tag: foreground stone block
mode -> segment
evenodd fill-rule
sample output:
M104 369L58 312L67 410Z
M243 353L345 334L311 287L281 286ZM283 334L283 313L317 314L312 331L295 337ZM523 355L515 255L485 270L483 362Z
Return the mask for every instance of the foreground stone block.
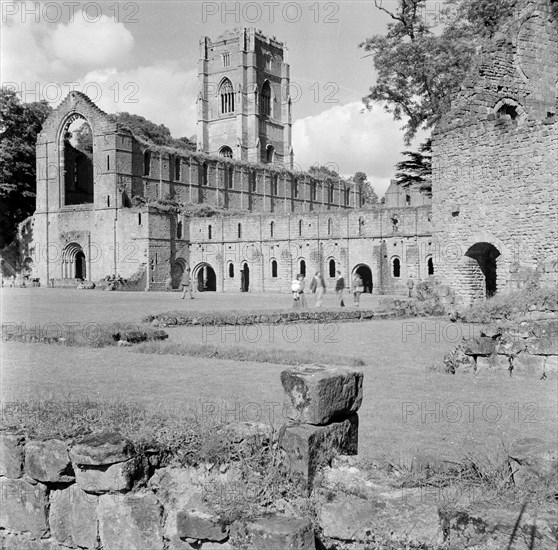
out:
M134 451L132 443L121 435L117 433L110 432L103 432L103 433L88 435L77 442L70 450L70 458L74 464L85 465L103 466L126 461L134 456Z
M177 515L177 533L179 537L186 538L186 537L200 540L217 541L224 541L229 536L229 526L220 522L219 518L210 512L206 506L201 508L191 509L180 511Z
M39 481L46 482L65 483L74 481L74 476L68 452L68 442L57 439L40 440L28 441L25 447L25 471L27 475Z
M494 355L486 357L480 355L476 359L476 372L480 374L484 371L491 370L506 371L509 375L510 365L510 361L508 357L504 355Z
M233 526L232 544L244 544L243 548L250 550L315 550L315 538L311 522L307 520L290 517L277 514L273 514L248 523L238 523Z
M465 346L464 353L468 355L477 356L487 356L495 353L496 343L492 338L482 337L478 338L472 339L465 342Z
M35 485L21 479L15 479L0 478L0 494L1 498L0 515L0 528L21 532L26 532L37 537L43 536L48 530L47 514L48 504L47 487L39 483Z
M313 479L317 469L321 465L328 463L336 452L346 455L356 455L358 451L358 415L355 413L345 420L324 426L316 426L301 424L287 426L281 440L281 447L285 451L287 465L291 476L301 476L308 484L311 489Z
M514 484L521 486L527 486L533 483L538 483L546 481L554 482L555 487L558 480L558 448L554 441L546 442L538 438L524 438L515 442L511 448L509 454L509 461L513 476Z
M8 533L0 532L0 547L3 550L67 550L67 547L61 546L55 539L37 539L26 533Z
M545 371L545 357L543 356L530 355L525 353L522 353L513 359L513 364L512 375L517 376L528 377L540 379Z
M328 368L315 366L308 366L285 370L281 374L281 382L286 393L285 406L286 417L298 422L322 425L356 412L361 406L363 394L362 385L364 376L362 372L345 367Z
M99 499L98 511L100 540L104 550L163 550L163 542L161 526L162 509L153 493L138 493L131 495L102 495Z
M25 436L20 433L0 432L0 476L4 476L13 479L20 478L23 472Z
M87 492L99 494L107 492L117 492L129 490L133 486L134 480L140 477L142 472L142 464L139 458L134 458L127 461L105 466L81 466L77 465L75 469L76 482L80 488Z
M539 338L533 339L527 341L527 349L528 353L535 355L544 355L549 356L554 355L558 355L558 337L554 336L554 337Z
M52 536L58 541L66 545L88 548L94 548L97 540L97 517L96 510L98 497L85 493L75 484L65 489L50 491L50 507L49 522Z

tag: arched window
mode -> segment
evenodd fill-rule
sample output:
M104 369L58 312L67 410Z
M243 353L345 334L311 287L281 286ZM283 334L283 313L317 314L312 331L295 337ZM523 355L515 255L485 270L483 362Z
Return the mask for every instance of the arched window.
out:
M234 167L232 166L225 166L224 168L225 184L225 188L228 189L233 189L234 185Z
M301 220L299 220L298 227L299 236L302 236L302 229L303 221Z
M212 225L208 225L208 239L211 240L212 238Z
M397 256L392 259L392 276L395 278L400 278L401 274L401 265L400 260Z
M358 221L358 232L359 236L361 236L363 235L364 223L364 218L360 217Z
M182 222L180 221L177 222L176 237L177 239L181 239L182 237Z
M144 152L143 163L143 168L144 176L149 176L150 172L151 157L151 153L150 151L146 151Z
M328 202L331 204L335 203L334 202L334 183L330 183L328 186L328 192L327 190L328 198Z
M257 176L255 171L252 171L250 175L250 186L251 186L250 190L253 192L257 192Z
M270 224L270 237L274 237L274 221L271 221Z
M269 163L273 163L274 161L274 148L272 145L268 145L266 149L266 162Z
M332 234L332 220L330 219L328 219L327 226L327 234L330 235Z
M219 155L226 158L233 158L233 153L232 149L228 146L223 146L219 151Z
M348 186L344 191L344 204L345 206L349 206L350 200L350 189Z
M408 194L406 194L405 200L406 206L411 206L411 196Z
M504 103L498 110L496 115L500 118L502 118L506 115L510 116L511 120L514 120L518 118L519 114L516 106L511 104Z
M427 271L429 276L432 275L434 275L434 269L433 258L431 257L429 257L427 261Z
M278 176L277 174L273 174L272 176L271 193L272 196L278 196Z
M142 226L140 225L142 225L142 220L141 213L138 213L138 225Z
M311 184L310 188L311 194L311 198L310 196L311 201L316 201L317 195L317 185L316 181L312 181Z
M203 186L207 186L208 184L208 166L205 162L202 166L202 184Z
M221 84L219 93L220 97L220 105L222 114L226 114L234 112L235 108L234 101L234 90L232 84L229 79L224 79Z
M292 183L292 197L296 198L297 196L298 198L298 180L297 178L293 178Z
M278 274L278 265L276 260L272 260L271 263L271 277L273 278L277 278Z
M181 158L179 157L175 157L174 170L174 177L175 181L179 181L181 177Z
M266 80L262 86L260 97L260 114L266 116L271 116L271 88L269 83L270 82Z
M241 237L242 239L242 227L241 223L238 223L237 230L239 240Z
M300 260L299 269L299 273L303 275L304 276L306 276L306 263L304 259Z
M330 278L335 278L336 270L336 266L335 261L334 259L330 259L328 267L329 275Z
M228 272L229 278L234 278L234 265L231 261L228 266Z

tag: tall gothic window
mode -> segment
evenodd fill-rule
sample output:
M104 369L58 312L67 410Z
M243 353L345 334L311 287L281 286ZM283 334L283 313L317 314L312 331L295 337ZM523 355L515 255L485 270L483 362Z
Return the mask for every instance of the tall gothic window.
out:
M271 88L269 83L270 82L266 80L263 85L261 90L260 99L260 114L267 116L271 116Z
M226 158L233 158L233 153L232 149L228 146L223 146L219 151L219 155Z
M234 101L234 92L233 87L229 79L224 79L221 85L220 89L221 113L225 114L234 112L235 108Z

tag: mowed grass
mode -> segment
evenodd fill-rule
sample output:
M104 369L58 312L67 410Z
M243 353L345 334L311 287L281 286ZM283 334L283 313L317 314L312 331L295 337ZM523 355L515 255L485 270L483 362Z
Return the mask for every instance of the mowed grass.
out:
M375 321L334 325L311 325L232 327L188 327L168 328L170 342L182 345L206 343L217 346L244 346L254 349L276 348L364 358L364 401L360 411L360 455L367 457L400 457L403 462L417 450L444 457L462 458L468 451L507 444L520 437L547 437L554 432L557 405L556 384L553 380L515 379L499 374L489 376L447 375L426 371L429 366L441 360L444 353L454 347L461 334L469 333L469 326L449 324L441 319ZM2 401L53 396L62 399L122 400L141 403L155 409L194 410L208 418L227 421L254 420L281 425L283 396L279 375L285 366L263 363L168 355L141 354L129 349L95 349L9 343L4 345L2 376Z

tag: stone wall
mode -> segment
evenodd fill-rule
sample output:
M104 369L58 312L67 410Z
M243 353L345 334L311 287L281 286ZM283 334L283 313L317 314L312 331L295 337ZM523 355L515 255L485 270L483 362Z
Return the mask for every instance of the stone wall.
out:
M558 25L552 14L550 0L520 1L518 11L505 30L483 51L482 59L434 133L433 152L433 209L434 231L443 253L436 260L437 274L467 303L497 292L511 290L522 281L513 275L521 268L542 272L544 281L556 284L557 273L558 212L556 208L555 183L558 179L558 136L556 78L558 67Z
M137 453L132 442L116 433L95 433L71 439L57 438L39 439L26 438L23 431L0 431L0 490L3 502L0 511L0 542L3 548L30 548L38 550L72 548L115 550L188 550L228 550L241 547L250 550L315 550L315 532L311 521L292 514L279 514L276 507L252 517L225 520L204 498L217 487L229 493L245 490L240 467L233 461L214 468L214 464L202 463L198 466L160 466L165 455L150 451ZM358 447L358 410L362 402L362 373L346 368L307 367L290 369L280 375L285 391L285 424L277 440L271 441L270 429L264 425L249 423L232 424L228 428L230 442L236 444L240 461L252 446L269 447L277 443L282 449L283 473L294 482L304 484L303 494L311 494L315 472L332 459L334 453L356 454Z

